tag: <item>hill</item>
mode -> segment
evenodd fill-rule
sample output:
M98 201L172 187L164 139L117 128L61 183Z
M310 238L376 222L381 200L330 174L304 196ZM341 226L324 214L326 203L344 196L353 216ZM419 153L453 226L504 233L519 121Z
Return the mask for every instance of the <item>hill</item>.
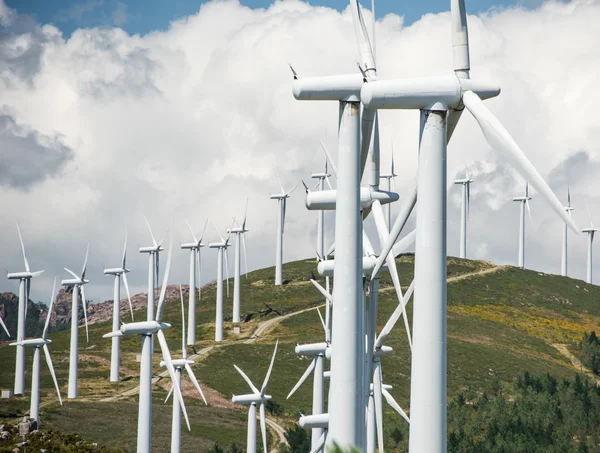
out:
M577 280L485 262L448 258L448 393L450 400L463 392L497 392L498 383L512 382L526 371L535 374L549 373L559 379L572 378L583 371L573 355L575 345L587 331L598 330L600 318L600 288ZM310 359L297 357L293 350L297 342L323 341L323 335L319 317L312 308L323 304L322 298L308 281L315 269L314 259L285 264L284 271L285 285L278 287L273 286L274 268L253 271L242 279L242 333L233 335L231 322L226 322L225 342L214 343L215 283L204 286L198 310L198 338L194 369L209 399L209 407L204 407L188 381L184 380L184 392L192 426L192 433L183 432L183 450L207 451L214 442L245 444L246 414L244 408L234 408L230 402L231 395L249 391L233 367L234 363L241 367L254 382L262 382L276 338L281 343L268 391L274 398L277 425L283 426L296 420L299 412L310 413L311 385L309 381L288 401L285 397L308 365ZM42 365L42 428L76 433L85 438L113 448L121 447L134 452L137 408L136 398L139 365L134 359L140 348L139 338L124 338L122 344L122 381L116 385L108 382L110 350L110 341L101 337L110 330L110 322L99 322L90 326L90 341L86 344L84 328L80 330L80 399L58 407L48 371ZM408 409L410 382L410 356L402 322L398 324L386 343L394 348L394 355L382 361L384 382L393 385L393 394L402 407ZM159 378L158 356L155 362L154 413L154 452L168 451L171 413L171 404L163 404L169 379ZM68 330L51 334L51 351L62 392L65 397L68 372ZM173 356L179 356L181 346L181 319L178 299L168 299L164 319L174 325L166 333ZM383 326L397 304L389 276L385 273L381 279L379 330ZM0 363L11 364L0 376L0 388L12 388L14 350L3 343L0 347ZM0 416L7 420L21 416L28 408L28 396L1 405ZM413 255L405 255L397 259L401 282L406 288L412 279ZM406 427L392 411L386 408L385 431L398 430L397 438L405 438ZM231 297L225 302L225 321L231 321ZM389 451L401 451L403 444L390 441ZM271 429L273 447L281 439L276 429ZM27 352L27 380L30 376L31 351ZM412 301L408 306L409 320L412 316ZM145 310L138 310L136 317L145 315Z

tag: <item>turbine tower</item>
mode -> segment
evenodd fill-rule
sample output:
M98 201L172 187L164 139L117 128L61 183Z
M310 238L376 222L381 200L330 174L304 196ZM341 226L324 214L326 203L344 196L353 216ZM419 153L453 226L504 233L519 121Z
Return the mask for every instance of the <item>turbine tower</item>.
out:
M240 269L241 247L243 249L246 278L248 270L247 265L246 243L245 238L245 234L249 231L246 227L248 201L247 199L243 223L241 227L228 229L227 232L235 235L235 247L234 252L235 256L234 261L234 277L233 300L233 323L240 323L241 310L240 291Z
M532 199L529 195L528 182L526 182L525 191L525 195L521 197L514 197L512 200L520 203L520 227L519 238L518 261L518 267L524 268L525 250L525 208L527 208L531 222L531 212L529 202Z
M568 276L568 226L565 222L563 225L562 252L561 261L561 276ZM564 207L565 211L570 217L572 212L575 209L571 207L571 202L570 189L568 186L568 194L567 198L568 202L566 207Z
M12 346L34 347L33 363L32 382L30 408L30 412L29 416L37 421L39 429L40 421L39 417L40 399L40 349L43 349L48 367L52 377L61 406L62 400L48 346L52 341L47 338L47 333L51 316L53 304L55 300L56 278L54 281L50 303L43 332L42 338L29 339L9 344Z
M232 396L232 402L236 404L240 404L249 406L248 419L248 423L247 444L246 453L256 453L256 406L259 405L260 415L260 424L263 443L263 452L268 453L267 445L266 426L265 402L272 400L272 396L266 394L266 388L272 371L278 344L277 340L274 350L270 365L260 390L256 388L246 374L236 365L233 365L249 386L253 393L242 395Z
M147 321L154 321L154 289L158 280L159 272L159 255L162 250L163 252L162 244L167 233L163 237L160 242L157 243L150 227L148 220L144 217L146 223L152 239L153 245L139 248L139 253L148 253L149 257L148 278L148 294L147 317Z
M24 394L25 365L25 348L21 343L25 340L26 334L26 321L27 305L29 298L30 284L32 279L45 271L39 271L31 272L30 267L25 252L24 244L18 224L17 225L17 230L19 237L24 261L25 271L13 273L7 273L7 279L19 279L19 292L18 313L16 342L19 344L16 348L15 377L14 388L14 395L20 395ZM2 323L5 331L8 333L6 326Z
M134 320L134 316L126 274L130 271L126 266L127 237L126 237L123 251L121 267L105 269L104 274L114 276L113 311L112 327L114 332L119 330L120 320L120 296L121 276L122 276L127 295L132 321ZM110 382L119 382L120 378L119 372L120 364L120 337L116 336L112 338L111 353Z
M187 345L194 346L196 342L196 288L201 288L201 249L204 245L202 241L208 223L207 219L202 234L199 240L195 235L190 225L186 222L191 233L194 242L181 244L181 248L190 250L189 300L188 309L188 330ZM201 297L201 289L198 290L198 301Z
M109 338L114 336L135 335L142 335L142 345L140 367L140 376L138 418L137 445L137 453L150 453L152 436L152 351L153 337L154 333L158 338L163 358L173 384L175 398L179 401L189 430L190 428L189 421L183 400L180 386L175 373L174 367L163 330L170 328L170 324L163 322L163 312L171 260L172 242L171 237L165 271L155 319L150 321L136 322L121 325L120 330L111 332L102 337Z
M413 343L411 369L410 417L409 453L439 453L447 451L446 394L447 359L446 350L446 255L446 200L447 196L446 175L447 145L463 111L467 110L474 116L490 146L512 164L537 190L551 205L557 214L575 231L575 226L552 191L503 126L482 101L500 94L500 87L482 83L470 78L470 70L466 13L464 0L451 0L451 38L454 57L454 75L373 81L362 86L361 99L366 109L415 109L421 111L420 123L418 177L419 201L415 258L415 297L413 319ZM401 211L373 271L373 276L378 272L412 208L407 205L406 212ZM334 335L339 325L334 313ZM334 338L332 364L337 354Z
M470 178L465 167L465 179L456 179L453 184L460 184L462 187L461 210L461 222L460 245L460 258L466 258L467 230L467 223L470 211L470 186L473 181Z
M277 178L280 186L281 192L270 196L270 199L274 199L278 200L278 205L279 207L277 221L277 239L276 258L275 281L275 285L282 285L283 280L282 275L283 249L283 240L285 221L287 200L290 196L292 192L296 189L297 185L293 187L290 191L286 192L282 185L280 178L276 173Z
M588 235L588 246L587 263L586 282L592 285L592 274L593 258L592 249L595 232L599 230L595 227L593 223L589 206L587 206L588 215L590 224L590 227L580 230Z
M221 240L220 242L210 243L209 248L217 248L217 273L216 306L215 333L215 341L223 341L223 277L224 253L230 245L229 243L230 233L225 240L214 226ZM227 278L227 289L228 287L228 270L227 255L225 252L225 267Z
M65 279L61 281L61 285L71 289L72 293L71 322L70 350L69 365L68 399L77 398L78 394L78 312L80 292L81 290L81 299L84 315L87 341L89 342L89 336L87 320L87 312L85 292L84 287L90 281L85 279L89 249L89 244L88 244L81 276L79 276L67 268L63 268L74 277L71 279Z

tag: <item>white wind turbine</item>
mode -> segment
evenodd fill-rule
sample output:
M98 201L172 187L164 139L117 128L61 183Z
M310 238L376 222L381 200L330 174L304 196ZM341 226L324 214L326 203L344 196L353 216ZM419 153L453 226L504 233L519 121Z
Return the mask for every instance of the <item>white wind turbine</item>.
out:
M87 320L87 312L85 292L84 287L90 281L85 279L89 249L89 244L88 244L81 276L79 276L69 269L63 268L74 277L71 279L62 279L61 285L72 289L71 325L70 348L69 366L68 399L77 398L78 392L78 311L80 292L81 290L81 299L84 315L87 341L89 342L89 336Z
M562 249L561 264L561 276L568 276L568 226L565 222L563 225ZM566 213L571 217L571 211L575 210L571 205L570 187L568 187L568 193L567 200L568 202L566 207L564 207Z
M151 246L139 247L139 253L148 253L149 257L148 278L148 294L147 317L147 321L154 321L154 290L158 281L159 271L159 255L162 250L163 252L162 244L167 233L163 237L158 244L153 234L151 228L147 219L144 217L146 223L152 239L153 245Z
M595 227L593 223L589 206L587 206L588 216L590 224L590 227L580 230L588 235L588 246L587 263L586 282L592 285L592 280L593 256L592 249L595 232L599 230L599 229Z
M52 312L53 304L55 300L56 280L54 278L52 293L43 333L41 338L27 339L9 344L13 346L34 347L31 396L30 407L30 417L36 420L39 428L40 421L39 417L40 399L40 349L43 349L48 367L53 379L54 383L61 406L62 400L48 346L52 341L47 338L47 334Z
M7 279L19 279L19 297L18 308L17 331L16 341L20 344L26 338L26 321L27 305L29 298L30 284L32 279L45 271L39 271L31 272L30 267L25 252L24 244L18 224L17 229L20 241L25 267L25 271L13 273L7 273ZM19 344L16 348L14 395L24 394L25 364L25 347ZM8 331L3 322L1 323L8 335Z
M324 258L325 254L325 250L324 246L325 240L324 236L325 220L325 210L318 210L317 229L317 245L316 249L319 256ZM322 173L317 173L311 174L311 178L318 180L317 184L314 188L318 187L320 191L325 191L325 184L326 182L330 190L332 187L329 181L329 176L331 176L328 172L328 161L326 158L325 163L325 171Z
M122 276L127 295L132 321L134 320L134 316L126 274L131 271L126 266L127 237L126 237L123 251L121 268L111 268L103 270L105 275L114 275L114 281L112 325L113 331L119 330L120 320L120 296L121 276ZM119 382L120 378L119 374L120 362L120 337L116 336L112 337L111 354L110 382Z
M380 179L384 179L387 180L387 191L390 192L395 191L394 178L399 175L395 173L394 157L393 144L391 148L392 155L391 162L390 173L380 175ZM390 229L392 224L391 221L391 204L388 203L385 207L386 219Z
M188 309L188 331L187 344L194 347L196 340L196 288L199 288L198 293L198 301L201 297L201 249L204 245L202 241L208 223L207 219L202 234L199 239L195 235L190 225L186 222L193 238L194 242L181 244L181 248L190 250L189 300Z
M420 129L418 174L419 208L417 219L417 231L427 233L416 235L415 296L413 320L414 333L411 368L411 413L409 453L446 451L446 362L446 205L447 201L446 172L447 143L465 108L474 116L491 147L509 161L538 191L551 205L557 214L575 230L575 226L550 188L496 117L487 109L482 100L496 96L500 93L499 87L482 83L470 78L470 70L466 14L464 0L451 0L451 34L454 57L454 74L440 77L424 77L390 80L374 80L364 84L361 91L361 100L367 109L420 109ZM402 210L373 272L378 272L386 255L396 238L396 225L401 230L406 217Z
M119 330L105 334L104 338L127 335L141 335L142 341L140 368L139 402L138 413L137 453L150 453L152 436L152 353L153 335L157 336L165 364L173 384L175 398L179 401L189 430L190 428L189 421L183 400L180 386L175 373L174 367L163 330L170 328L170 324L163 322L163 313L171 261L172 243L171 237L168 253L166 266L160 296L157 307L156 318L150 321L135 322L122 324Z
M467 169L465 168L465 179L458 179L454 180L454 184L458 184L462 186L461 207L461 221L460 244L460 258L466 258L467 230L467 223L470 212L470 187L473 180L469 176Z
M180 284L180 292L182 319L182 359L173 359L172 362L175 372L175 377L181 389L181 381L184 369L186 371L190 379L198 391L207 406L207 401L202 391L190 365L194 364L194 360L187 360L187 354L185 332L185 313L182 289ZM173 397L172 428L171 453L179 453L181 450L181 407L177 397ZM164 402L166 402L172 394L173 386L172 386ZM167 362L161 361L160 366L165 367Z
M248 266L247 265L247 259L245 235L249 230L246 227L248 201L247 199L243 222L241 227L228 229L227 232L235 235L234 264L233 315L233 323L240 323L241 311L240 271L241 248L243 248L245 271L247 279Z
M236 365L233 365L249 386L253 393L241 395L233 395L232 402L236 404L240 404L249 406L248 419L248 423L247 444L246 453L256 453L256 406L259 405L260 413L260 422L263 445L263 452L267 453L266 419L265 410L265 403L271 400L272 396L266 394L266 388L272 371L278 344L277 340L274 350L272 358L264 380L260 390L256 388L246 374Z
M275 285L282 285L283 280L282 277L283 249L283 242L287 200L298 185L294 186L290 191L286 192L277 173L276 174L280 186L281 192L270 196L270 199L274 199L278 200L277 233L276 263L275 274Z
M525 250L525 209L526 207L529 215L530 221L532 224L531 212L529 202L532 199L529 195L529 188L528 182L526 182L525 191L525 195L520 197L514 197L513 200L520 203L520 225L519 238L518 261L518 267L524 268Z
M229 293L228 288L228 267L226 251L230 245L229 242L230 234L228 234L227 239L223 238L218 230L213 225L221 240L220 242L209 243L209 248L217 248L217 273L216 306L215 333L215 341L223 341L223 281L224 251L225 253L225 267L227 282L227 294Z

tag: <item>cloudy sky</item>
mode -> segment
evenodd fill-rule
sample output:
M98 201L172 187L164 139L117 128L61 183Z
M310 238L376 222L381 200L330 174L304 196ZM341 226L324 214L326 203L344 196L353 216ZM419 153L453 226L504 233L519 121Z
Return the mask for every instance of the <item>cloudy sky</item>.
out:
M275 169L288 189L324 166L319 140L336 149L336 103L298 102L292 97L289 61L302 76L356 72L357 50L350 13L341 0L312 4L289 0L269 4L264 1L161 2L75 1L0 0L0 196L4 214L0 219L1 268L19 272L23 267L15 224L19 221L33 270L47 270L32 286L32 298L47 301L54 276L65 277L64 266L80 271L88 241L90 250L88 297L97 301L112 298L111 281L102 275L102 268L118 265L126 228L129 235L130 283L134 292L145 288L147 260L136 249L151 242L142 216L147 216L157 237L172 229L175 243L190 240L184 218L199 232L208 218L223 232L235 216L240 219L248 196L248 262L251 269L274 265L276 203L267 197L278 189ZM564 202L570 183L577 226L588 226L586 202L600 225L600 122L596 114L600 96L596 81L600 68L600 1L491 3L484 0L468 2L473 77L495 80L503 89L501 97L486 101ZM465 113L449 147L448 177L462 176L466 164L475 181L473 185L468 256L513 265L517 259L518 205L510 200L524 191L524 181L490 150L474 120ZM379 76L390 77L443 74L452 71L448 2L388 2L378 5L377 40ZM384 171L389 165L393 141L400 198L415 176L419 113L384 111L380 114ZM527 223L526 267L558 273L562 224L534 192L531 204L533 224ZM305 210L300 189L289 202L284 259L309 258L315 242L316 214ZM448 252L458 254L459 187L453 187L449 195ZM584 278L586 253L585 237L570 235L570 275ZM175 249L172 283L187 281L187 253ZM216 252L203 250L203 282L215 278ZM0 290L17 290L16 282L0 281ZM210 225L205 237L210 241L218 237Z

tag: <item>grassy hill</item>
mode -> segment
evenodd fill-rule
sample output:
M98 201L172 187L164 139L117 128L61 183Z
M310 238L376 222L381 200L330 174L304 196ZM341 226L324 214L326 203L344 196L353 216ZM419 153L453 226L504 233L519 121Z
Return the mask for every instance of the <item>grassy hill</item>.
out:
M569 350L587 332L600 329L600 288L577 280L478 261L448 258L448 394L451 399L462 391L488 392L500 382L512 381L526 370L534 374L549 373L559 378L569 378L583 371L573 365ZM245 446L246 412L244 407L234 408L229 402L232 394L248 393L249 388L233 368L234 363L241 367L258 386L263 380L275 340L279 338L280 346L268 390L283 412L279 424L292 423L302 413L310 413L311 393L310 379L290 400L284 399L311 360L295 356L294 347L298 342L323 341L323 332L317 313L310 310L274 323L257 338L252 338L253 331L266 320L323 304L322 298L309 282L316 263L310 259L284 265L285 285L278 287L273 286L274 269L270 268L251 272L242 282L242 333L234 336L231 324L226 322L226 342L214 343L215 283L203 288L197 316L199 338L196 349L203 353L194 366L197 377L208 391L209 407L205 407L185 378L184 392L192 426L192 433L183 432L183 450L207 451L215 441L225 445L235 442ZM68 401L61 408L56 400L49 373L42 363L42 428L76 433L87 439L109 446L135 450L137 406L135 393L119 399L105 399L138 386L139 363L134 360L140 348L140 338L124 338L122 342L122 381L116 385L109 382L110 341L101 337L111 329L108 323L90 325L90 342L85 342L85 329L80 328L80 397L76 402ZM386 343L394 348L394 356L382 360L384 382L393 385L392 395L407 410L410 385L410 355L403 325L400 321ZM170 441L171 403L163 404L169 378L160 380L154 387L154 452L168 451ZM69 330L49 335L53 342L50 346L62 394L67 394ZM181 345L181 320L179 300L170 300L166 305L165 320L174 326L166 333L173 356L179 356ZM382 275L378 325L381 330L397 303L389 276ZM0 347L0 362L7 365L0 375L0 388L11 388L14 378L14 349L3 343ZM0 403L0 419L13 420L28 410L27 396ZM407 288L412 278L414 256L406 255L397 259L402 285ZM386 407L386 431L405 428L397 416ZM232 300L225 301L225 321L231 321ZM32 350L27 350L27 391L29 384ZM161 373L156 356L154 373ZM412 316L412 301L408 306L409 320Z

